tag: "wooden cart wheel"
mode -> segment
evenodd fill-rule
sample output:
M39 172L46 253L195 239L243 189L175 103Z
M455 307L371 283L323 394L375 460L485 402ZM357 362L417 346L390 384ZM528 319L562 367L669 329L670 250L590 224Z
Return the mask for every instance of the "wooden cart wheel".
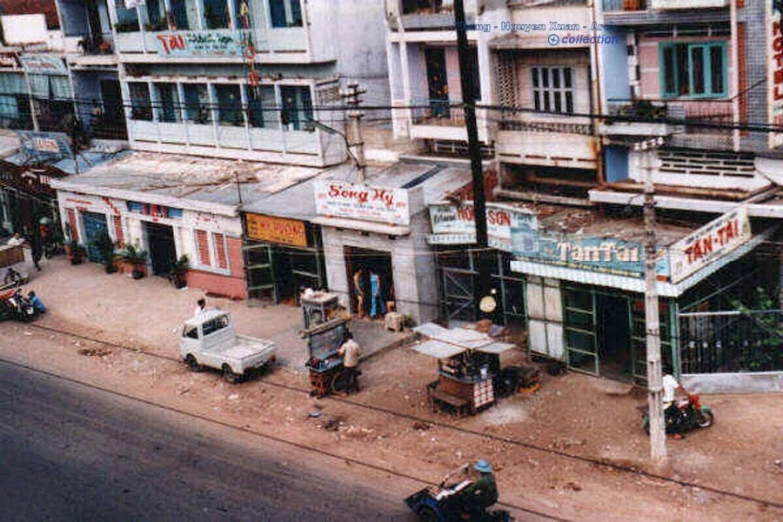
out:
M349 385L349 380L347 372L337 372L333 378L331 384L331 388L332 392L338 394L347 390Z

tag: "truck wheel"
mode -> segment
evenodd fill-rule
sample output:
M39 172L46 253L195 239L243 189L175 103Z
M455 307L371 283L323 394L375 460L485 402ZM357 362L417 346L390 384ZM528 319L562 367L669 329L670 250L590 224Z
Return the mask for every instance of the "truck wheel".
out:
M435 510L429 506L425 505L418 508L416 513L420 522L439 522L440 518Z
M225 381L231 384L235 384L239 382L240 376L234 372L228 364L224 364L222 368L222 374Z
M200 364L198 363L196 359L192 354L188 354L185 359L185 364L194 372L200 372L202 368Z

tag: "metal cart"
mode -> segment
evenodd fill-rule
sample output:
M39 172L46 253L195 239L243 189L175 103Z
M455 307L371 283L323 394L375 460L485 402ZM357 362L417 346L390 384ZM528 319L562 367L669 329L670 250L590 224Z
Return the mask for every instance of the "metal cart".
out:
M324 397L330 393L341 391L345 386L341 379L343 372L343 361L337 352L344 341L348 322L345 318L338 318L324 323L318 324L309 329L305 333L307 340L309 358L305 366L309 371L312 396Z

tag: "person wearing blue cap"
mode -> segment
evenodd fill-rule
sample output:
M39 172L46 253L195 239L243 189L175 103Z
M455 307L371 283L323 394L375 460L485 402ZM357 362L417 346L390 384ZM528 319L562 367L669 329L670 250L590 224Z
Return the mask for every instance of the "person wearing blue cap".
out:
M485 512L485 510L497 502L498 498L498 492L492 466L487 461L482 459L476 462L473 467L480 475L478 479L462 491L460 496L466 510L477 519Z

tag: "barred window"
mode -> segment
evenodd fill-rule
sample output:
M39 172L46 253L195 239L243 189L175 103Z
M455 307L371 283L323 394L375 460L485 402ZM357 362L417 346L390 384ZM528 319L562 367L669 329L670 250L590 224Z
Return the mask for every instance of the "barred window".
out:
M574 114L574 90L573 86L574 80L573 69L569 67L531 67L531 78L535 111Z

